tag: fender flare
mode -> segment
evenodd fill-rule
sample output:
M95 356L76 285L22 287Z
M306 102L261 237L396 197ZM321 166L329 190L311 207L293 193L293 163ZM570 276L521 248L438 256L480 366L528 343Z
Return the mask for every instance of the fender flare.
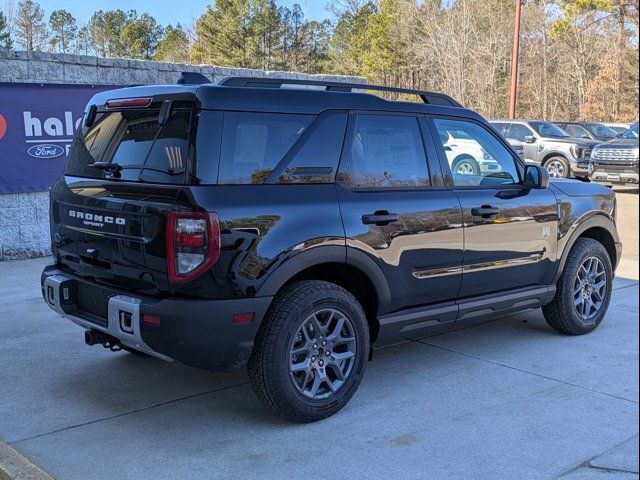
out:
M285 260L266 279L258 291L258 296L273 296L292 278L300 272L308 268L328 263L338 263L350 266L362 272L372 284L378 299L378 312L384 311L390 303L391 295L385 276L374 260L364 253L358 250L344 246L332 245L325 245L316 247L296 253Z
M564 269L569 254L573 246L578 239L586 231L592 228L601 228L607 231L611 236L616 246L620 245L619 237L613 220L605 212L592 212L576 220L562 239L560 239L558 247L562 249L553 283L557 283ZM616 261L613 267L615 269L620 259L620 254L616 250Z
M563 152L559 150L552 150L548 152L545 152L544 157L545 158L541 159L540 164L542 166L549 160L554 157L561 157L565 159L569 164L571 164L571 160L568 156L566 152Z

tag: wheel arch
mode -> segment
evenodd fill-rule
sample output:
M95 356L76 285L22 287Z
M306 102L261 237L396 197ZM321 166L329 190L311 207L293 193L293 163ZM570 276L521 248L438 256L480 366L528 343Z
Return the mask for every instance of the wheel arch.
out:
M350 248L347 255L347 247L329 246L322 246L300 253L292 257L277 270L270 275L259 291L259 295L272 296L277 296L282 289L294 282L304 280L320 280L336 284L346 289L358 300L366 314L372 343L377 337L379 329L378 315L386 309L390 302L391 297L388 285L383 273L374 261L360 251Z
M605 248L610 257L612 266L615 269L620 259L620 242L613 219L602 212L594 212L587 217L577 221L571 229L571 233L566 236L554 282L557 282L563 271L569 254L576 241L580 238L591 238L601 243Z
M567 162L571 162L570 161L566 154L560 151L551 151L544 156L540 163L541 166L543 166L552 158L556 157L560 157L567 161Z

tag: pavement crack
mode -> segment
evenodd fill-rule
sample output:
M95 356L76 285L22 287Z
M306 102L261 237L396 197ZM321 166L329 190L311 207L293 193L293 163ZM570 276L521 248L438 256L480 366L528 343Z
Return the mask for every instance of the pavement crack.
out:
M235 384L216 389L206 391L169 400L118 414L105 417L73 425L58 429L9 442L6 444L14 445L35 439L62 432L118 418L149 410L159 407L172 404L181 401L199 397L213 393L221 392L241 386L248 385L248 382L243 382L241 383Z
M636 405L640 402L623 397L603 392L587 387L562 380L557 378L551 377L535 372L523 369L499 362L469 354L464 353L456 350L419 340L411 340L414 342L440 349L463 356L484 362L489 364L506 368L523 373L535 376L560 383L594 393L606 396L612 398L628 402Z
M560 479L568 475L581 469L589 469L611 473L629 473L638 475L637 471L622 469L618 469L614 467L601 467L592 465L591 462L621 446L638 436L638 433L632 436L608 449L597 454L591 457L572 468L559 474L555 479Z

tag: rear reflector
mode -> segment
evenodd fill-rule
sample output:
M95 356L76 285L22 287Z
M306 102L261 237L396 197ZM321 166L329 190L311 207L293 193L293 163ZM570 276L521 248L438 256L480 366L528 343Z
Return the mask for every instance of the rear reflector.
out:
M177 233L176 238L176 242L177 246L181 247L194 248L201 248L205 246L206 238L204 234L193 234Z
M237 313L233 315L233 323L236 324L249 324L253 322L255 316L255 312L249 312L247 313Z
M105 103L107 108L125 108L144 107L148 107L152 101L152 97L142 97L140 98L133 98L119 99L109 100Z
M160 325L160 317L158 316L145 314L142 318L143 323L150 325L156 326Z

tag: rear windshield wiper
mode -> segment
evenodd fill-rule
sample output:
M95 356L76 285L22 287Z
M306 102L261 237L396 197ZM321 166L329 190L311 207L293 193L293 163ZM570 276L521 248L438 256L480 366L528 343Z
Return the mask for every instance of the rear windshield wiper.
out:
M122 170L122 166L117 163L113 162L93 162L95 163L88 165L90 166L99 169L103 170L110 173L114 173L118 172Z

